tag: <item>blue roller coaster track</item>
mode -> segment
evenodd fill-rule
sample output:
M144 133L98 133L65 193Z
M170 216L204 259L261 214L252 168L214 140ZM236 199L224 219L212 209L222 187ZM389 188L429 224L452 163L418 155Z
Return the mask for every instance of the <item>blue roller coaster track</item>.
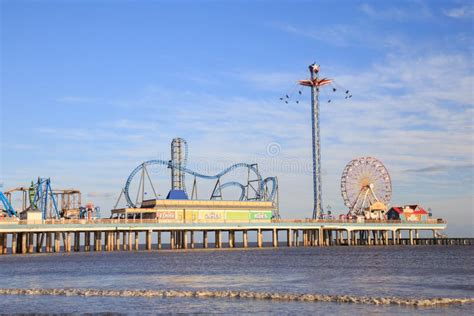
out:
M169 168L177 168L183 172L199 178L211 180L215 179L219 179L226 174L238 168L246 168L252 171L256 176L259 184L256 190L255 199L258 200L264 200L273 201L275 197L277 188L277 181L275 177L270 177L263 179L255 166L245 163L238 163L233 165L214 175L205 175L189 169L184 165L178 166L171 161L159 160L150 160L141 164L134 169L129 176L125 184L124 193L128 206L132 207L136 207L136 204L132 200L129 193L131 183L136 174L138 173L148 166L153 165L160 165ZM234 186L239 187L242 191L239 200L244 200L246 196L246 186L238 182L232 181L221 184L217 189L219 194L223 188ZM271 190L265 197L264 191L265 192L269 181L273 184Z
M3 193L4 192L0 192L0 202L4 205L5 211L9 217L17 216L17 214L16 212L6 197Z

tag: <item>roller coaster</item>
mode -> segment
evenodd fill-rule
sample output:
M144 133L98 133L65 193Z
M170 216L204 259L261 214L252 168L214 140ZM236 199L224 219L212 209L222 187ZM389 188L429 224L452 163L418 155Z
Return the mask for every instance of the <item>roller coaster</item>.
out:
M130 174L126 181L123 191L126 201L128 207L137 207L140 203L140 195L144 201L144 185L147 178L151 186L155 198L158 198L148 171L148 166L157 165L171 169L172 177L172 188L170 192L176 191L180 191L185 194L180 196L186 200L188 197L184 180L186 174L190 175L194 177L194 181L191 199L197 199L197 194L196 179L217 180L209 200L222 199L222 193L225 188L232 187L236 187L241 190L239 200L242 201L248 200L278 202L278 181L276 177L271 177L263 178L259 171L257 164L240 163L236 163L216 174L212 175L203 174L187 168L188 150L187 142L183 139L179 138L175 138L172 142L171 151L172 159L168 161L164 160L152 160L146 161L137 166ZM247 170L248 175L247 184L243 184L239 182L233 181L222 183L220 178L237 169ZM137 198L133 201L131 195L131 186L132 182L138 174L141 174L138 187ZM167 198L172 198L169 193Z

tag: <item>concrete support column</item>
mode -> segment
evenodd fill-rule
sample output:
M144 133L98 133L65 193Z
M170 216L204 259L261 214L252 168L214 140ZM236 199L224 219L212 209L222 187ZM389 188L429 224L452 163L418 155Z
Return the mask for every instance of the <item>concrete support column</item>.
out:
M51 252L51 233L46 233L43 235L46 235L46 239L45 252L47 253Z
M127 249L127 233L128 232L124 231L122 233L122 248L125 252Z
M99 251L102 251L103 247L102 235L103 235L101 231L99 231L98 234L98 247ZM105 240L105 232L104 234L104 242Z
M149 252L151 250L152 246L152 230L148 230L146 233L146 248Z
M3 243L3 254L8 254L8 233L6 233L4 234Z
M418 239L419 239L419 231L417 230L415 230L415 238Z
M17 250L17 244L18 234L16 233L12 233L12 254L16 254Z
M175 233L174 231L170 231L170 247L171 249L175 249Z
M54 237L55 235L54 242L54 250L56 253L60 252L60 233L58 232L53 233L55 234Z
M263 233L261 229L258 229L257 232L257 243L259 248L262 248L263 246Z
M295 232L295 246L298 247L299 247L299 230L298 228Z
M132 231L128 231L128 251L132 251L133 249L133 233Z
M157 249L162 249L162 238L161 231L158 231L157 234Z
M221 230L217 230L216 232L217 238L217 248L222 248L222 234Z
M105 251L109 251L109 241L110 243L109 233L108 231L104 231L104 249Z
M29 253L33 253L34 251L34 240L35 234L33 233L28 233L28 251Z
M277 229L273 229L272 239L273 245L273 247L278 247L278 233Z
M180 247L181 249L181 232L179 231L175 231L175 248L179 249Z
M249 231L245 230L243 232L243 246L244 248L248 248L248 232Z
M384 235L385 243L383 244L388 245L389 243L389 231L385 230L387 231L384 231Z
M203 231L203 247L204 249L208 248L208 231Z
M324 233L325 232L323 228L321 227L318 231L318 245L321 246L325 246Z
M235 239L234 236L235 232L234 231L230 231L228 232L229 248L234 248L235 246L234 241L235 243Z
M304 230L302 231L303 235L303 247L307 247L308 245L308 235L307 230Z
M352 231L348 230L347 231L347 244L348 246L352 246L352 240L351 236L352 238L351 234L352 236Z
M414 245L413 235L413 231L411 228L409 231L409 235L410 245Z
M115 249L115 242L116 238L115 236L115 232L111 231L110 233L109 231L110 243L110 251L114 251Z
M93 237L93 248L92 246L93 251L98 251L97 238L98 240L97 236L97 232L95 230L92 235Z
M194 249L195 247L194 232L192 229L190 232L190 245L191 249Z
M100 236L99 238L100 232L98 231L94 231L93 235L94 241L94 251L100 251L100 244L99 246L100 240Z
M21 252L22 254L26 254L27 252L27 233L22 233L21 236Z
M135 239L134 244L136 252L137 251L139 250L139 232L137 231L135 231Z
M120 251L121 250L120 239L120 233L121 232L117 231L115 233L115 249L116 251Z
M287 232L287 247L292 247L292 236L293 232L292 229L288 229Z
M111 249L111 240L110 235L111 235L109 231L105 231L104 234L104 245L105 249L103 250L108 251L112 250Z
M15 249L16 247L15 253L21 254L21 233L16 233L16 245Z
M84 238L85 240L84 251L90 251L90 233L88 230L86 233L85 231Z
M3 255L4 253L4 239L6 238L6 234L2 233L0 233L0 255Z
M182 237L183 235L182 242L182 247L183 249L187 249L188 247L188 232L186 231L182 231Z
M80 250L80 232L75 232L74 235L74 251L77 252Z
M66 232L65 235L66 233L66 252L71 252L72 238L72 237L70 232Z
M108 231L105 231L105 237L104 235L105 243L105 250L108 251L112 251L113 247L112 242L112 232Z
M45 251L48 252L48 238L50 235L49 231L45 233L36 233L36 251L37 253L41 253L43 250L43 242L46 235L46 240Z

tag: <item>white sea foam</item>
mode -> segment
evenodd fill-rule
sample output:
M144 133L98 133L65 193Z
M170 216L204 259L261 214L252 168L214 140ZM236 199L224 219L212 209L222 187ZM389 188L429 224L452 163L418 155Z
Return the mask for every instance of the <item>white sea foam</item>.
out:
M177 290L118 290L96 289L18 289L0 288L0 295L39 295L62 296L82 296L105 297L184 297L207 298L229 298L252 299L290 301L319 302L328 302L381 305L429 306L459 304L474 303L474 298L416 298L410 299L398 297L370 297L346 295L301 294L243 291L217 291L199 290L195 291Z

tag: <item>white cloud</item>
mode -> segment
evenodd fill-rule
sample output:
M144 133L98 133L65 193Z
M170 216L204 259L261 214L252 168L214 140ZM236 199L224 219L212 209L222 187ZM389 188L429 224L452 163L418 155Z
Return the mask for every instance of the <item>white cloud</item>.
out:
M360 11L364 13L371 18L383 20L387 20L404 21L408 19L424 19L432 17L432 12L427 6L420 2L415 3L405 3L397 7L376 8L373 6L366 3L360 5L359 7Z
M449 9L447 9L443 11L446 16L453 18L470 18L474 17L474 6L472 4Z

